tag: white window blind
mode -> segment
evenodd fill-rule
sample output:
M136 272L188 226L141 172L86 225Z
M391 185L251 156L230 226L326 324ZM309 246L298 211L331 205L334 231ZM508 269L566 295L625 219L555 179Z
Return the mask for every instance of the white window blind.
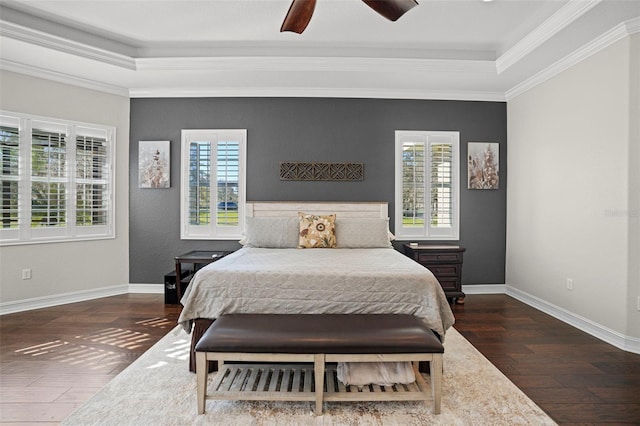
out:
M75 184L76 194L76 224L81 231L89 227L105 227L109 226L110 201L111 193L110 189L111 173L111 165L109 159L109 145L107 136L92 129L79 128L76 137L76 180Z
M396 131L396 159L395 234L400 239L459 239L459 161L458 157L459 147L459 132L401 131Z
M3 112L0 116L0 138L2 198L2 226L0 230L0 241L1 245L90 239L113 238L115 234L113 195L114 128Z
M0 183L2 190L0 211L2 218L2 224L0 229L6 234L13 234L14 239L17 235L21 220L19 206L19 188L20 176L19 172L20 156L20 146L19 121L17 118L1 117L0 126Z
M181 190L182 196L181 219L181 238L186 239L231 239L242 238L245 197L246 130L182 130L182 177Z
M189 143L189 190L188 213L190 225L209 225L211 222L211 193L210 189L211 183L211 143L206 141L195 141Z
M217 226L233 226L237 227L239 223L238 210L238 184L240 176L239 161L239 157L240 143L236 141L218 141L216 145L217 155L217 199L216 210Z
M453 192L452 188L453 178L453 161L452 144L445 142L434 142L429 145L430 163L430 183L431 189L430 200L431 210L430 221L431 225L437 228L451 228L453 225Z
M42 227L67 227L67 186L68 182L67 175L67 143L66 126L33 121L31 136L31 178L31 228Z

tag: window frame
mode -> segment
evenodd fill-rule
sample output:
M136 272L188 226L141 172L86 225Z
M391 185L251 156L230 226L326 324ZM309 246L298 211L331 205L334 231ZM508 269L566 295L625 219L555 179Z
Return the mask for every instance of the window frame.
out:
M395 133L395 221L394 234L398 240L459 240L460 218L460 133L455 131L420 131L398 130ZM403 223L403 147L406 142L424 143L425 148L424 165L425 222L422 226L405 227ZM427 178L431 168L432 160L429 148L432 144L443 144L451 144L452 157L451 162L451 223L451 227L442 227L432 226L427 218L431 218L431 210L430 195L432 188L432 181Z
M12 112L0 110L0 120L2 124L12 122L17 124L19 138L18 157L17 193L18 199L18 225L13 228L4 228L0 224L0 246L109 239L116 238L115 209L115 186L116 132L115 127ZM100 179L105 187L104 191L107 202L104 224L96 225L80 225L76 224L77 204L77 184L83 179L77 178L77 137L97 136L103 137L106 145L105 163L103 169L108 176ZM64 175L50 179L33 175L33 130L64 132L65 138L64 156ZM32 222L33 209L32 202L32 191L34 183L44 182L54 182L64 185L64 224L60 226L35 226Z
M183 129L181 133L181 145L180 228L180 239L185 240L241 240L245 227L246 195L246 171L247 129ZM195 142L208 142L210 146L211 157L215 159L217 151L217 143L222 141L231 142L238 142L238 197L237 206L238 222L237 226L222 226L217 224L217 220L212 220L206 225L193 225L189 223L189 214L190 190L189 183L190 161L190 143ZM209 188L210 194L209 205L210 213L215 211L217 219L218 192L217 188L213 192L211 182ZM210 182L217 181L217 174L210 176ZM210 167L212 175L214 168L217 172L217 167L212 163Z

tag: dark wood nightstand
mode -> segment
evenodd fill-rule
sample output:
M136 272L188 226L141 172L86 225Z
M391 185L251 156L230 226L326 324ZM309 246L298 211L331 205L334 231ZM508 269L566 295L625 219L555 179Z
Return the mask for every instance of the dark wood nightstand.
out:
M446 245L418 245L404 244L403 247L406 255L429 269L439 281L444 291L447 298L454 300L459 304L463 304L465 295L462 291L461 277L462 273L463 255L466 249L460 246Z
M189 274L185 277L176 281L176 287L178 303L182 297L182 289L188 285L195 272L201 267L210 263L214 262L233 252L231 251L192 251L175 257L175 263L176 277L182 277L182 264L191 264L192 266Z

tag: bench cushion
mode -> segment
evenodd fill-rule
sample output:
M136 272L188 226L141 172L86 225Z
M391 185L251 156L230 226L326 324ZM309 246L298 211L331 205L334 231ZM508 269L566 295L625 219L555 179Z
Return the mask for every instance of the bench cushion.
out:
M231 314L218 317L195 346L196 352L294 353L363 354L416 353L444 353L444 347L434 332L427 327L419 318L410 315L394 314L323 314L319 315L303 314Z

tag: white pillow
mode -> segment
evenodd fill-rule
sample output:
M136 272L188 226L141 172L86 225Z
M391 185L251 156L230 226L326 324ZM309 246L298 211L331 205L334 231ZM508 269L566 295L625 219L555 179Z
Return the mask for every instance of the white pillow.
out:
M376 218L366 218L362 219L352 218L337 218L335 222L335 228L337 243L337 248L392 248L388 226L388 219Z
M265 248L297 248L298 244L299 224L298 217L288 218L256 217L246 217L246 235L242 242L246 247Z

